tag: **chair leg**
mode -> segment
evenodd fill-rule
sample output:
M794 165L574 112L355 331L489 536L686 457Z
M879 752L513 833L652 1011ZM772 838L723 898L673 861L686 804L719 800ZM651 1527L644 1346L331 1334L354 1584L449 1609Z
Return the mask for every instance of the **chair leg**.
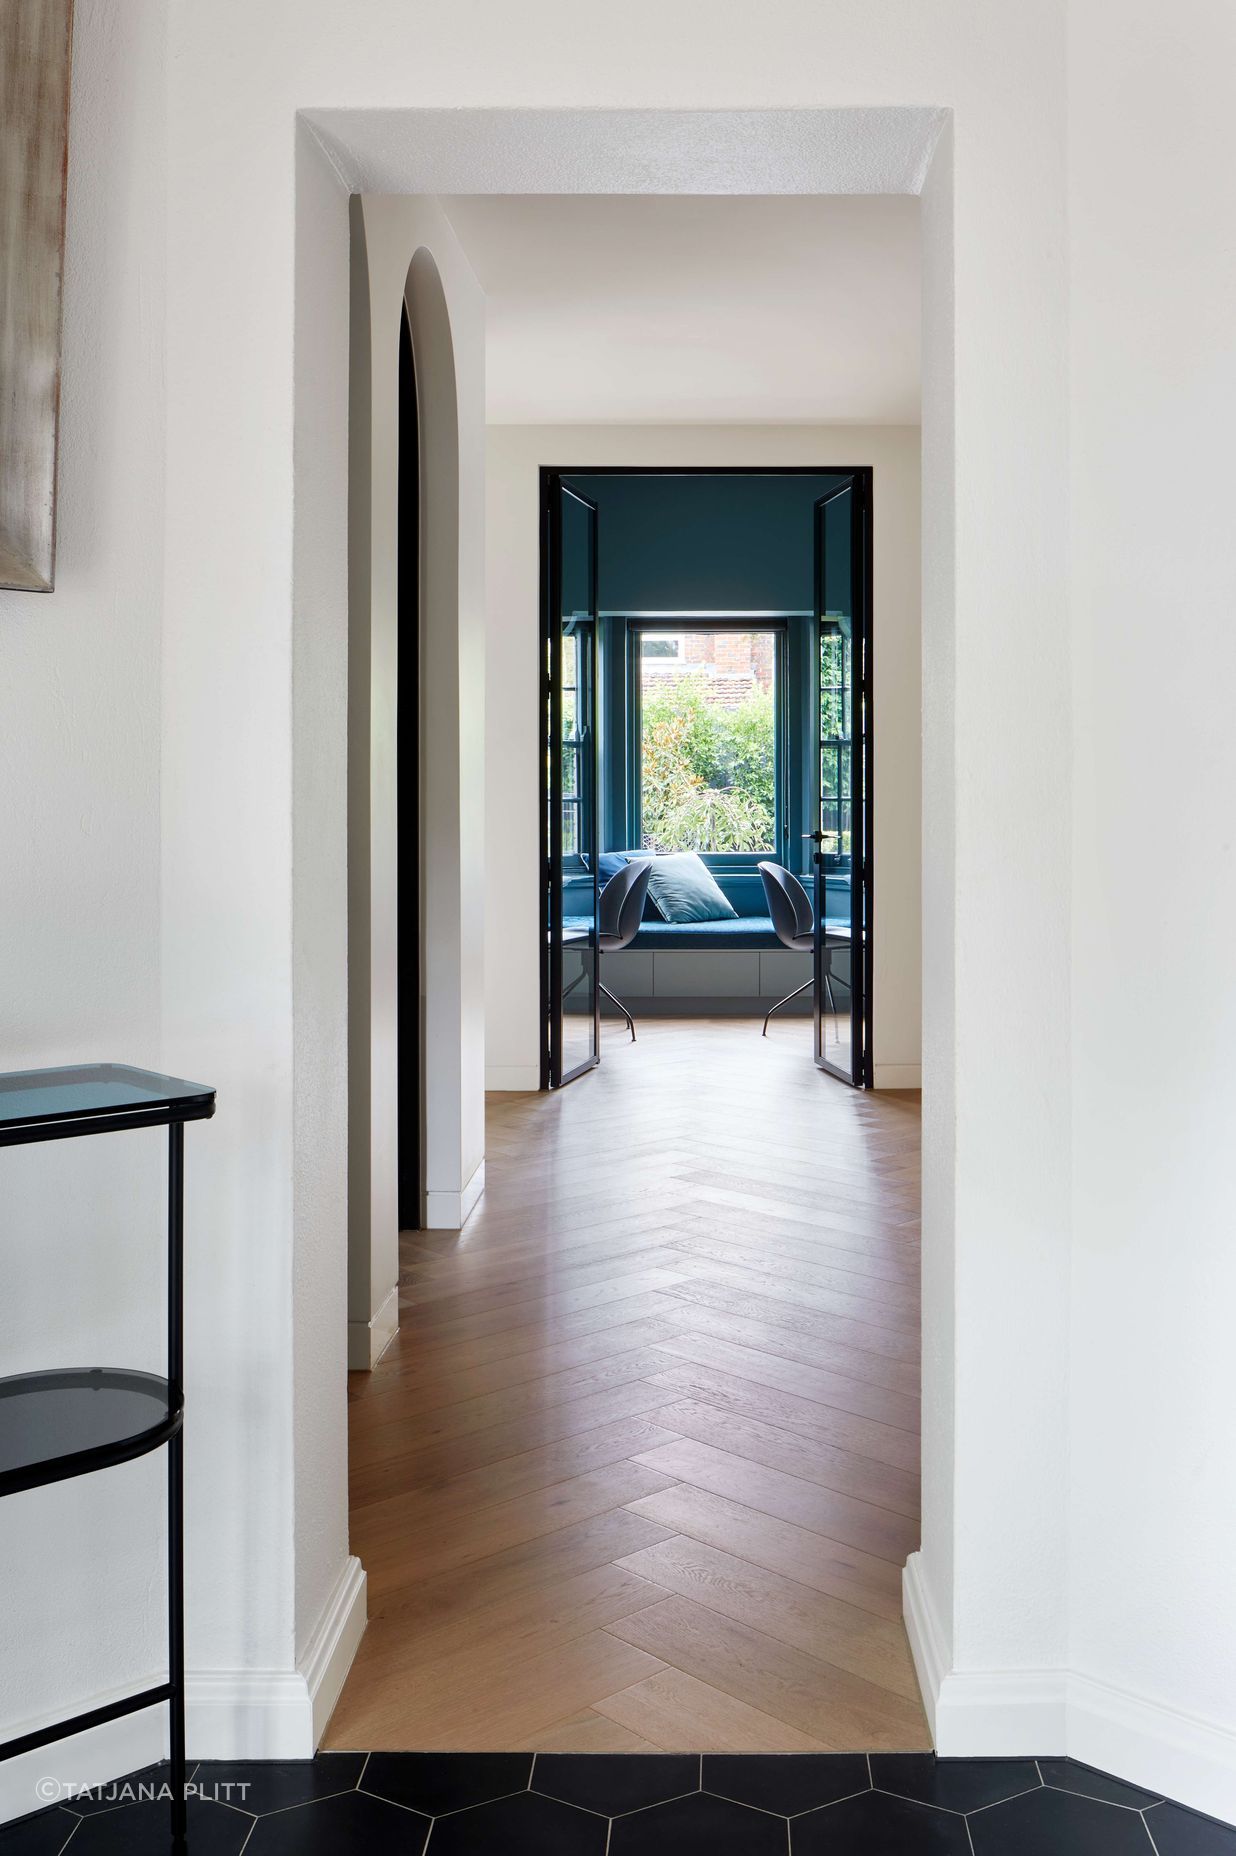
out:
M766 1038L769 1021L774 1012L790 1002L812 987L814 983L813 978L803 983L800 987L774 1004L769 1010L765 1018L762 1033Z
M632 1041L636 1041L635 1023L627 1008L601 982L599 989L602 995L606 998L621 1012L627 1023L631 1033Z

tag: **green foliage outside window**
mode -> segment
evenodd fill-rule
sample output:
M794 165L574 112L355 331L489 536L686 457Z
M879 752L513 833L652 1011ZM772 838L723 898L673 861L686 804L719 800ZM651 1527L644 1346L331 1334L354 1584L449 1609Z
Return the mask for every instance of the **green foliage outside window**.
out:
M773 692L755 692L731 709L715 702L707 675L686 675L642 687L641 824L644 848L662 853L686 850L702 852L769 852L775 848L776 728Z

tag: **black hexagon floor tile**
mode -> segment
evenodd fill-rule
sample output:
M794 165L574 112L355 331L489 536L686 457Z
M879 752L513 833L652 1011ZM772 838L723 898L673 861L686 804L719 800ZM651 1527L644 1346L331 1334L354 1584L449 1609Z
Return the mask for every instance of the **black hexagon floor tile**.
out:
M393 1803L353 1791L295 1806L258 1819L243 1856L376 1856L422 1856L429 1835L431 1819ZM200 1856L191 1836L189 1856Z
M10 1822L0 1828L0 1856L60 1856L69 1838L77 1829L79 1820L57 1807Z
M1140 1809L1158 1802L1163 1795L1137 1787L1069 1758L1048 1758L1037 1761L1045 1785L1109 1803Z
M361 1789L434 1816L489 1802L527 1789L533 1766L532 1754L473 1754L391 1753L371 1753L361 1781Z
M971 1856L965 1820L959 1815L873 1790L792 1820L790 1828L791 1856ZM1053 1856L1045 1847L1037 1856Z
M433 1856L605 1856L609 1826L608 1819L533 1792L522 1793L436 1819L432 1837Z
M1140 1813L1072 1793L1046 1787L974 1814L967 1820L976 1856L1154 1856L1152 1843Z
M796 1815L867 1789L870 1783L866 1755L857 1754L787 1754L783 1755L705 1755L703 1762L703 1789L710 1793L782 1815Z
M698 1793L613 1821L608 1856L786 1856L786 1823L784 1817L772 1816L740 1804L706 1794Z
M168 1761L161 1761L64 1800L65 1807L78 1815L86 1816L136 1803L161 1802L165 1810L170 1796L170 1767ZM187 1766L187 1783L192 1784L197 1769L192 1761Z
M209 1801L227 1803L259 1816L356 1788L367 1758L363 1753L321 1753L312 1759L298 1761L202 1762L193 1773L194 1790Z
M1147 1809L1146 1820L1159 1856L1236 1856L1236 1827L1224 1824L1171 1802L1165 1802Z
M632 1754L589 1755L583 1754L538 1755L532 1777L532 1790L613 1817L699 1790L700 1764L699 1755L658 1754L654 1755Z
M166 1801L125 1805L81 1818L70 1846L74 1856L168 1856L170 1811ZM188 1805L189 1843L193 1856L239 1856L254 1825L252 1816L228 1807L190 1798Z
M933 1754L871 1755L872 1780L877 1789L953 1811L969 1812L1010 1798L1041 1785L1038 1769L1033 1759L939 1759Z

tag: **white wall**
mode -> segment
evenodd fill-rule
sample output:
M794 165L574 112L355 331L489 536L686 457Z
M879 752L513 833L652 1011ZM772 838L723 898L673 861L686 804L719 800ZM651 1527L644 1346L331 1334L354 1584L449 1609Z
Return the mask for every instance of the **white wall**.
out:
M104 0L80 0L76 18L65 277L57 588L52 596L0 591L0 1070L94 1059L160 1064L159 797L160 643L163 571L164 28L158 0L138 0L119 14ZM138 1133L12 1150L0 1157L0 1373L109 1361L162 1370L166 1138ZM141 1682L164 1658L161 1615L164 1467L157 1456L94 1477L0 1501L0 1739L120 1684ZM0 1768L0 1817L34 1803L12 1766ZM187 1140L190 1183L207 1128L193 1129Z
M1236 681L1236 471L1230 433L1236 398L1236 133L1229 94L1236 61L1236 12L1223 0L1193 0L1170 11L1139 0L1078 8L1071 20L1070 207L1075 713L1073 1134L1074 1172L1070 1638L1079 1752L1085 1759L1134 1761L1145 1780L1236 1819L1236 1425L1236 1254L1231 1156L1236 1114L1236 993L1231 941L1236 908L1236 735L1230 718ZM1144 903L1154 881L1167 908L1161 940Z
M539 1084L539 799L537 670L539 627L539 470L541 466L700 465L873 465L874 474L876 912L874 1046L877 1087L917 1086L921 1051L920 854L920 614L919 431L901 427L723 426L489 426L487 437L487 713L489 717L486 860L502 908L492 910L486 944L486 1081L492 1089L536 1089Z

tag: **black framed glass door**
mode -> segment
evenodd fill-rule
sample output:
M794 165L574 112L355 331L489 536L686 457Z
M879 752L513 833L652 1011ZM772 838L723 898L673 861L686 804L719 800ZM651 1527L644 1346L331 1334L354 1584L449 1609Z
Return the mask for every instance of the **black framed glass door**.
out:
M820 813L815 839L815 1060L819 1067L857 1087L871 1086L871 674L870 475L860 471L815 504L815 574L819 677Z
M542 660L544 665L543 866L545 880L543 994L545 1029L542 1070L543 1086L557 1087L572 1081L599 1062L599 1003L597 931L597 742L596 713L597 506L551 473L546 480L543 543L544 566Z

